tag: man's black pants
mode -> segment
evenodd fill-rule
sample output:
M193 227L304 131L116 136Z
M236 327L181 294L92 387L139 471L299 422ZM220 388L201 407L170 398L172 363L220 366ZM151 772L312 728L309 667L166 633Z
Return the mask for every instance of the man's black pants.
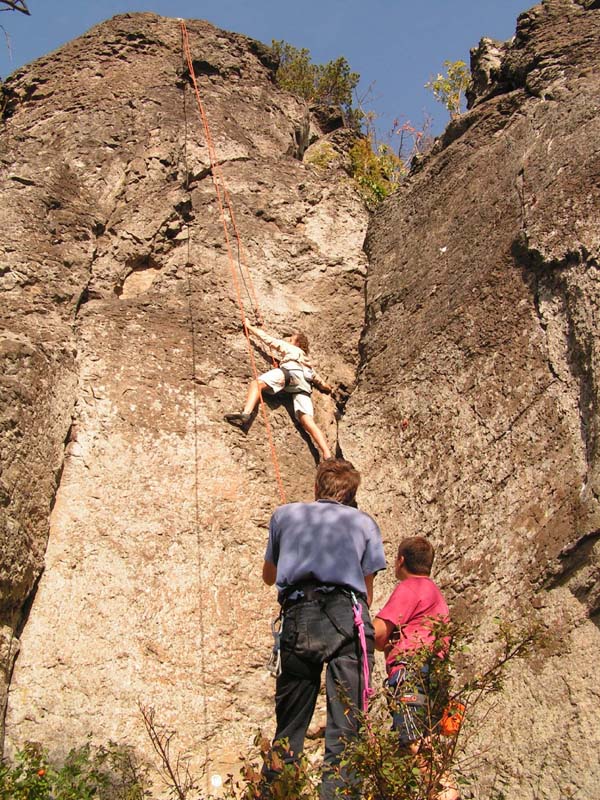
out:
M282 671L276 683L276 709L277 727L274 740L288 739L289 752L285 757L289 762L302 753L305 735L313 714L319 690L323 665L327 664L326 679L327 717L323 780L321 787L321 800L333 798L338 781L330 769L339 763L344 747L344 741L356 734L358 727L356 712L361 708L363 684L361 650L353 619L352 602L348 593L336 590L329 593L312 592L310 600L301 600L284 607L284 622L281 637L281 653ZM361 601L370 669L373 663L374 633L366 602Z

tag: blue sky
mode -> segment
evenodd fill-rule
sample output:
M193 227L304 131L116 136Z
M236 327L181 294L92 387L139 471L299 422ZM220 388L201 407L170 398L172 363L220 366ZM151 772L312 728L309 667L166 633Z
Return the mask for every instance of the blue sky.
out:
M420 125L424 112L433 116L433 132L439 133L448 121L446 111L423 85L441 69L444 59L469 61L469 50L484 36L505 40L514 34L517 15L534 4L529 0L349 0L26 0L32 16L10 11L0 12L0 23L10 38L10 52L0 30L0 76L5 77L16 68L56 48L83 33L93 25L116 14L131 11L153 11L165 16L206 19L220 27L246 34L267 43L281 38L299 47L308 47L315 62L325 62L343 55L361 76L360 94L372 84L370 108L378 114L378 130L384 131L390 128L395 117Z

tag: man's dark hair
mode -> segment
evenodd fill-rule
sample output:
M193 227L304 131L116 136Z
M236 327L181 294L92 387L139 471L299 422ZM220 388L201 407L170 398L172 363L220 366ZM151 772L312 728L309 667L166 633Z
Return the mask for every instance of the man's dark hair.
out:
M331 499L347 505L352 505L361 479L360 473L356 470L351 462L338 458L331 458L323 461L318 465L316 477L316 499Z
M430 541L424 537L417 536L404 539L400 543L398 549L398 556L404 556L404 565L408 572L417 575L430 575L435 553L434 548Z
M307 356L309 352L309 344L308 337L304 333L300 332L296 332L294 335L296 340L297 345L303 350Z

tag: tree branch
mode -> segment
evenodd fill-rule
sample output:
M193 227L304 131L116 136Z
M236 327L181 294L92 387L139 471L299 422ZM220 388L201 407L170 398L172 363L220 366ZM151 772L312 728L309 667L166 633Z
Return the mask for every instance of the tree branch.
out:
M30 15L30 12L26 4L25 0L0 0L0 3L6 7L1 9L0 10L9 10L18 11L27 15Z

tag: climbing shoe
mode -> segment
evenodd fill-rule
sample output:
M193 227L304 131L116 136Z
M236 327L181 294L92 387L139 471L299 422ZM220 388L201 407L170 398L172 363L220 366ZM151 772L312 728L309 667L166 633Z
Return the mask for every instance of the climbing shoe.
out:
M250 422L251 416L250 414L240 413L229 413L224 416L225 420L236 427L243 428Z

